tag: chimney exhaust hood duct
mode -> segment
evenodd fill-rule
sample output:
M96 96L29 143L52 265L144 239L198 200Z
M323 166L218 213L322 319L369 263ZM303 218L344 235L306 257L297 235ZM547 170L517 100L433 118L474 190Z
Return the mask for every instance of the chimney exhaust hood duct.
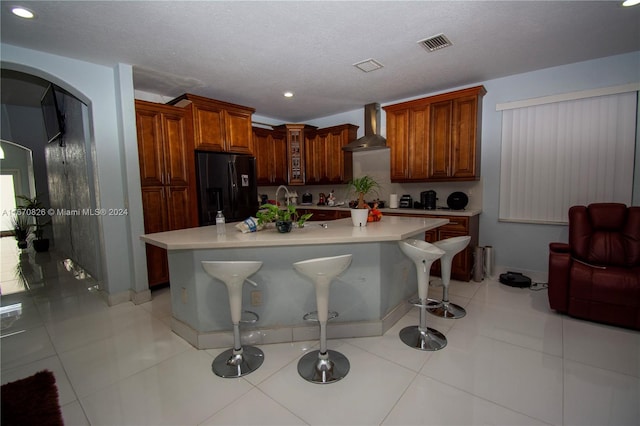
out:
M362 137L342 147L343 150L353 152L386 149L386 139L379 134L379 129L378 125L380 120L380 105L377 103L366 104L364 108L365 116L365 135Z

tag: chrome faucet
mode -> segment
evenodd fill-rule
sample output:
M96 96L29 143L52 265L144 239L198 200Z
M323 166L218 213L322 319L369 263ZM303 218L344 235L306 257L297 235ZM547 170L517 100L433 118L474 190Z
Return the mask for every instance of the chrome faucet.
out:
M286 204L288 207L290 203L290 194L288 190L285 185L281 185L277 188L275 196L276 202L277 204L278 200L278 195L281 189L285 190Z

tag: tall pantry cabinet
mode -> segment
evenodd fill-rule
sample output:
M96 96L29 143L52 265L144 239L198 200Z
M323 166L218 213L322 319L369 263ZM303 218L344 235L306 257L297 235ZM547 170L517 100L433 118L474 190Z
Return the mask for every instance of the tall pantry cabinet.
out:
M143 211L145 233L152 233L180 229L197 226L197 201L194 197L195 192L195 174L193 156L194 149L190 114L188 109L136 100L135 104ZM169 274L166 250L147 244L146 246L149 287L165 284L169 282Z

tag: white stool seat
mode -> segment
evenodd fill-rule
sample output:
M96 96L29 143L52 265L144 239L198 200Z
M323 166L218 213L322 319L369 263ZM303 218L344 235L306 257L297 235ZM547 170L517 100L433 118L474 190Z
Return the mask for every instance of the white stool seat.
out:
M297 262L293 264L294 269L314 282L316 294L317 316L320 327L320 350L307 353L298 361L298 371L301 377L310 382L326 384L337 381L345 377L350 368L349 360L339 352L327 349L326 338L326 329L329 313L328 307L330 286L333 279L346 270L351 263L352 254L338 256L318 258Z
M203 268L210 276L221 281L227 286L234 337L234 348L224 351L213 360L212 369L216 375L227 378L240 377L255 371L264 362L264 355L261 350L252 346L241 346L239 327L242 311L242 288L245 281L257 287L257 284L247 278L259 270L262 265L262 261L201 261Z
M442 257L445 253L444 251L432 244L421 240L409 239L398 242L399 246L402 252L410 258L415 264L417 276L420 313L420 322L418 326L410 326L403 328L400 332L400 339L407 345L416 349L428 351L439 350L446 346L447 341L444 335L438 331L426 326L426 312L428 300L428 285L431 265L436 260Z
M443 287L443 294L442 301L429 306L428 311L432 314L444 318L451 318L455 319L465 317L466 311L460 306L449 302L448 292L452 267L452 263L454 256L466 248L471 240L471 236L458 236L432 243L437 247L443 250L445 253L440 260L441 264L441 275Z
M205 271L210 275L226 283L231 282L242 284L246 278L257 272L261 267L263 263L260 261L201 261L202 265Z
M443 249L438 249L435 245L422 240L412 239L408 239L399 242L399 245L402 251L415 262L421 262L425 259L432 262L444 255Z
M471 238L470 236L461 236L457 237L454 237L432 243L437 247L445 251L445 256L453 256L461 251L468 246Z
M294 269L311 279L315 280L317 276L325 276L329 279L332 279L344 272L351 263L352 255L348 254L349 255L344 255L311 259L297 262L293 264Z

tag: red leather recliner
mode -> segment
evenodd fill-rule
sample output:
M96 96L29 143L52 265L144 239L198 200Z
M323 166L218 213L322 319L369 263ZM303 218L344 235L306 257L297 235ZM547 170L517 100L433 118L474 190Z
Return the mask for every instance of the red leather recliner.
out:
M615 203L598 203L587 206L574 206L569 209L569 234L568 243L550 243L548 293L550 308L574 317L640 330L640 207L627 207L623 204Z

